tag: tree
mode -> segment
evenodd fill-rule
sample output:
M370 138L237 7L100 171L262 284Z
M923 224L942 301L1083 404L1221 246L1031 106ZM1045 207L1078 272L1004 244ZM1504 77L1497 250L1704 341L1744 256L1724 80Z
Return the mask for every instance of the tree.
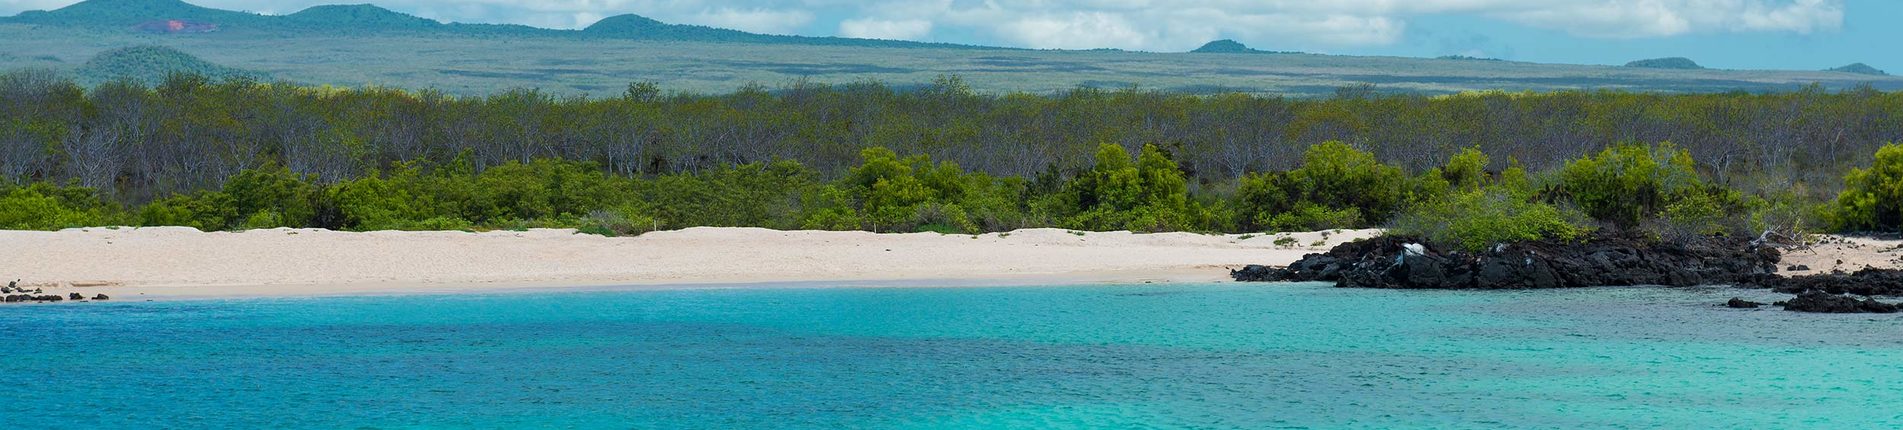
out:
M1875 162L1868 168L1852 169L1844 178L1845 188L1836 199L1832 208L1832 220L1836 228L1843 230L1883 230L1892 231L1903 230L1903 145L1893 143L1884 146L1876 152Z

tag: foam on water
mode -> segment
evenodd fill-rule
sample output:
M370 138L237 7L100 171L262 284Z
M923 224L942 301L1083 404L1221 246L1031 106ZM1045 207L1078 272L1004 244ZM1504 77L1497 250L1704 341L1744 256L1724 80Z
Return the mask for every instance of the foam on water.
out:
M114 303L0 307L0 423L7 428L412 428L416 427L719 428L1713 428L1896 428L1903 417L1903 317L1803 315L1774 310L1740 311L1711 306L1743 291L1723 289L1600 289L1516 292L1433 292L1342 290L1311 284L1252 285L1205 285L919 289L759 289Z

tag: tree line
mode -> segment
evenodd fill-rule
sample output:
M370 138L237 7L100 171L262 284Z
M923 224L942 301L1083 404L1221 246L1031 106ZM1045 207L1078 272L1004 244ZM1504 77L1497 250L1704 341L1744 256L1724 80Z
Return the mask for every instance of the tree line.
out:
M1898 132L1903 95L1871 91L1688 95L1577 92L1429 97L1352 94L1321 100L1080 90L1054 96L974 94L953 78L902 92L872 83L829 87L799 83L772 92L758 87L728 95L664 94L653 85L635 84L618 99L552 98L527 89L483 98L381 89L345 89L175 76L154 88L119 82L88 90L50 74L20 72L0 76L0 106L7 114L0 138L0 228L50 229L94 225L180 225L212 230L282 227L425 230L572 227L603 234L634 234L659 228L714 226L977 233L1039 226L1091 230L1250 232L1386 226L1465 245L1540 237L1572 237L1596 229L1642 230L1663 237L1824 229L1894 229L1902 220L1903 149L1878 146Z
M1554 168L1572 157L1627 142L1674 142L1700 161L1699 169L1721 183L1752 190L1801 188L1820 200L1837 192L1843 170L1869 162L1878 144L1903 140L1903 94L1864 89L1830 93L1815 87L1791 92L1664 95L1615 92L1479 93L1432 97L1349 92L1332 99L1294 99L1245 95L1195 96L1148 91L1080 89L1053 95L977 95L953 76L907 91L872 83L825 85L797 82L776 89L754 86L723 96L667 93L650 84L635 84L614 98L559 97L533 90L515 90L478 98L380 88L342 89L176 75L153 87L128 82L108 83L87 89L47 71L22 71L0 75L0 182L77 182L125 203L141 203L176 193L217 188L242 171L272 163L329 184L416 160L437 166L460 159L476 170L546 158L593 162L609 174L633 177L704 171L722 166L795 160L830 179L843 175L864 148L881 147L903 154L925 155L990 175L1029 178L1050 172L1071 175L1093 163L1098 144L1111 142L1133 153L1151 143L1173 155L1195 187L1225 187L1250 173L1292 169L1308 146L1337 140L1409 171L1425 170L1443 155L1474 146L1494 156L1487 170L1498 171L1515 162L1536 171Z

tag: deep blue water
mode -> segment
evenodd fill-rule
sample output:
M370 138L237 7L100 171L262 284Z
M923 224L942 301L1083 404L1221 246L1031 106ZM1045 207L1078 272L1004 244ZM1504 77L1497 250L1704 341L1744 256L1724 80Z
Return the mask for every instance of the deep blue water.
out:
M1903 316L1798 315L1777 310L1739 311L1711 306L1743 291L1725 289L1597 289L1525 292L1414 292L1336 289L1312 284L1251 284L936 289L752 289L230 300L0 307L0 429L281 428L1838 428L1903 428Z

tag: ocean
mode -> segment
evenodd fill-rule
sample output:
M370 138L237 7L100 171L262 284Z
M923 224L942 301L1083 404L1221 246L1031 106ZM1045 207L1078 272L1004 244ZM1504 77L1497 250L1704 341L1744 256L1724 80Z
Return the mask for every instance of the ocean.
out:
M736 288L83 303L0 307L0 429L311 428L839 429L1286 428L1899 428L1903 420L1903 316L1796 314L1775 309L1737 310L1715 306L1733 296L1774 300L1776 294L1724 288L1615 288L1505 292L1348 290L1317 284L1162 284L1138 285L921 288Z

